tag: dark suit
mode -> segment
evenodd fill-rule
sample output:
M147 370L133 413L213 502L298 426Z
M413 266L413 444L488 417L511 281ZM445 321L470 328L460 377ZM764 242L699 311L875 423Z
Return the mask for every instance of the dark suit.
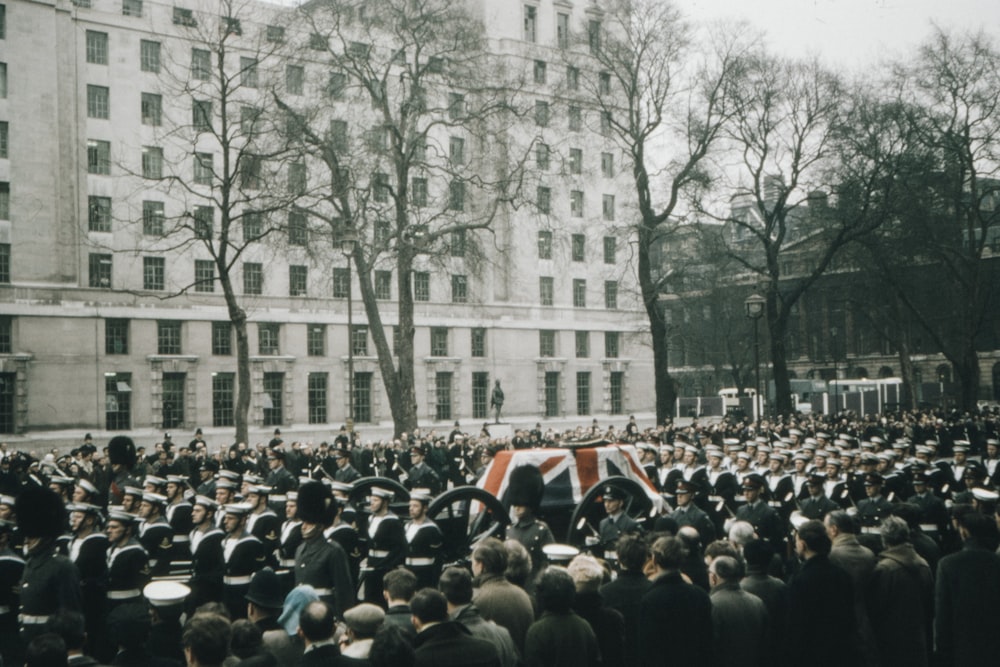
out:
M473 637L465 627L455 621L447 621L431 626L418 633L414 643L415 653L414 667L500 667L500 661L497 649L488 641Z
M935 589L935 617L934 624L935 652L940 666L993 664L1000 652L1000 604L1000 556L980 546L970 539L960 551L942 558L938 565Z
M622 613L625 621L625 665L634 665L638 661L638 635L641 601L642 597L651 585L647 578L639 572L625 570L620 573L617 579L603 585L600 589L606 607L617 610Z
M788 589L789 615L787 638L791 657L796 660L808 654L810 665L817 667L843 667L847 665L861 664L861 657L855 612L854 588L850 575L844 570L832 564L828 556L816 555L805 562L800 571L790 580ZM825 642L822 650L816 650L816 637L836 637L836 641Z
M327 644L318 647L303 654L298 663L298 667L327 667L336 658L340 655L340 650L336 644Z
M679 665L690 666L711 664L713 633L710 598L704 590L683 581L678 571L661 575L654 580L640 601L640 616L638 632L638 664L644 667L664 667L668 665Z

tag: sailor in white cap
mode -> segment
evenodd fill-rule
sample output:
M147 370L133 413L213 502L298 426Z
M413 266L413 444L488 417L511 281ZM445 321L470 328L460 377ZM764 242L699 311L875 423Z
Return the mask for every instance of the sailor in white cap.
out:
M190 560L189 534L192 528L192 522L191 518L192 506L185 498L185 491L188 487L188 481L183 475L167 475L167 483L165 487L165 494L167 501L164 511L165 518L172 528L173 534L173 547L170 556L172 562Z
M437 524L429 518L427 511L432 497L428 490L415 489L410 493L409 508L409 520L405 526L408 549L405 564L418 578L418 587L435 587L441 570L440 556L443 543L443 535Z
M109 510L106 526L106 533L109 541L108 560L107 600L109 608L128 602L133 602L141 599L141 589L149 582L150 574L149 558L146 551L133 534L140 517L122 510Z
M142 521L139 527L138 539L149 555L149 564L153 576L162 575L169 573L170 567L170 559L173 546L173 530L161 512L166 504L166 497L158 493L150 492L144 492L140 503L138 514Z
M216 526L215 518L219 505L209 497L198 495L193 500L191 516L193 527L189 535L192 573L189 582L192 592L189 601L189 611L207 602L221 602L222 598L223 574L225 567L223 551L224 532Z
M403 564L405 559L407 548L405 529L402 522L396 514L390 510L389 504L395 494L389 489L374 487L371 491L369 502L370 515L368 525L369 552L361 567L362 589L359 596L364 600L378 605L381 601L383 588L382 581L385 573Z
M223 544L225 567L223 581L223 601L234 620L246 617L246 603L245 599L253 573L266 565L267 554L263 543L254 536L246 531L246 521L252 506L245 503L235 503L223 505L224 525L227 536Z
M269 506L269 496L272 491L271 487L260 484L253 484L246 487L245 500L252 508L247 519L246 529L260 540L264 545L269 557L268 564L277 564L272 555L279 546L280 540L281 521L277 515Z

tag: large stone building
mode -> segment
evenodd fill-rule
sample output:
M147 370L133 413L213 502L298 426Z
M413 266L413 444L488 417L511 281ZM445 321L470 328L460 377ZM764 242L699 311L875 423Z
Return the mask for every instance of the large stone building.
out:
M333 103L310 82L332 79L329 62L305 46L314 36L295 28L288 8L269 4L180 0L177 4L132 0L6 0L0 10L0 432L29 440L57 430L116 431L232 427L236 364L226 303L206 244L173 242L162 225L191 224L196 235L218 233L219 212L211 207L226 158L195 131L224 111L199 97L216 64L200 39L223 30L238 61L243 106L267 103L264 81L273 73L302 100L347 110L360 137L370 102L354 97ZM522 205L503 206L489 231L471 235L482 251L475 262L460 251L416 259L414 274L417 414L423 423L486 416L492 381L501 379L506 395L505 414L533 417L614 414L652 409L652 364L632 286L625 215L628 171L588 102L579 78L600 76L586 65L586 36L597 39L602 13L595 3L542 0L475 0L470 10L483 21L490 50L508 72L524 73L516 97L531 110L505 129L500 144L529 148ZM348 290L353 290L355 413L357 423L387 422L390 412L355 279L348 278L346 258L336 252L318 252L306 235L295 237L296 216L313 213L300 202L274 214L288 217L287 242L247 244L230 273L250 323L253 430L308 425L320 432L347 421ZM386 327L396 323L396 288L389 265L376 265L375 285ZM277 175L264 171L262 191L278 191ZM470 150L494 142L466 134ZM443 98L449 90L426 91Z

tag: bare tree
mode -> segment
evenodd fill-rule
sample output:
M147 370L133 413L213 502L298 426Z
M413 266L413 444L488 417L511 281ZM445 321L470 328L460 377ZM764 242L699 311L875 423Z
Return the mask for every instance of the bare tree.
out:
M310 209L335 245L343 236L358 238L351 257L397 434L417 427L418 410L414 371L414 299L426 300L431 268L444 269L436 275L451 273L452 299L473 301L475 288L468 279L489 256L503 251L492 239L498 223L519 199L522 169L531 144L519 146L510 140L510 128L519 121L510 91L517 83L504 81L502 63L487 52L482 24L460 4L442 0L378 0L360 5L344 0L303 5L300 17L311 46L332 62L327 81L329 104L304 108L279 95L278 102L300 125L303 142L326 177L324 186L315 192ZM389 271L395 274L396 329L394 338L383 318L384 285L376 284Z

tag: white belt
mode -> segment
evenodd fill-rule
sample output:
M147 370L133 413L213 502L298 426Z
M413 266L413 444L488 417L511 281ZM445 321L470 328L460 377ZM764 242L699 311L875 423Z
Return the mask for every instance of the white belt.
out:
M382 558L388 557L391 553L387 550L369 550L369 557Z
M11 612L11 608L9 606L1 605L0 606L0 615L9 613Z
M173 537L173 544L182 543L188 543L190 540L188 534L175 534Z
M783 502L779 501L770 501L769 500L768 505L772 507L781 507Z
M280 559L278 564L282 567L295 567L295 559L293 558L291 559Z
M248 575L246 576L226 576L222 579L225 585L239 585L250 584L252 576Z
M51 615L37 615L21 614L18 616L19 622L23 625L34 625L46 623L49 619Z
M707 499L713 502L718 502L722 500L723 499L721 496L717 495L709 495Z
M938 532L940 527L936 524L919 524L920 530L927 532Z
M269 500L273 502L286 502L288 496L284 495L273 495L273 494L269 496Z
M603 556L605 560L617 560L617 553L614 551L605 551Z
M406 558L405 563L406 565L415 566L424 566L433 565L435 561L435 558L423 557L415 557L411 558Z
M126 590L111 590L107 591L107 598L110 600L119 600L128 599L141 596L141 591L138 589L130 589Z
M861 526L861 533L869 534L878 533L880 529L878 526Z
M334 594L334 589L328 588L314 588L315 593L319 596L330 596Z

